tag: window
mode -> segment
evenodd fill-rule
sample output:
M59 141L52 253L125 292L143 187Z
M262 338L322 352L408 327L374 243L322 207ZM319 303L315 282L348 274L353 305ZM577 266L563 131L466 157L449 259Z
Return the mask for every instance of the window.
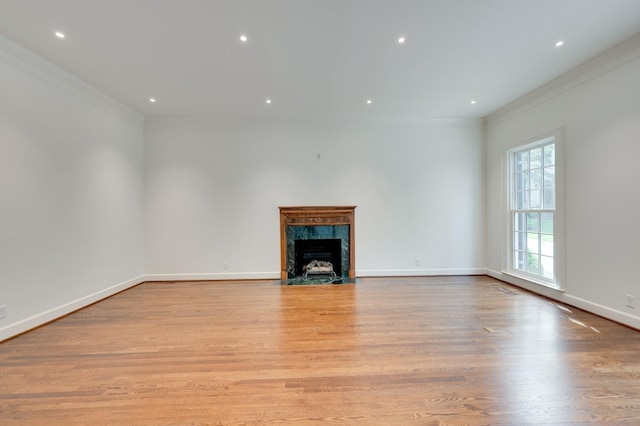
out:
M544 137L509 151L509 258L507 262L509 272L525 279L556 288L560 288L559 269L559 244L558 231L560 220L558 209L558 184L557 173L559 168L558 157L558 139L556 134Z

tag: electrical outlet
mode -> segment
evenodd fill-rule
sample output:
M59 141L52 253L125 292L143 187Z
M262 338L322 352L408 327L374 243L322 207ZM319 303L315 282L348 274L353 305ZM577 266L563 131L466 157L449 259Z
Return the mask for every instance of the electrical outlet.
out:
M422 264L422 262L420 258L415 258L415 265L417 266L421 266Z
M1 305L0 308L0 319L5 319L7 316L7 305Z
M223 268L224 270L228 270L229 268L229 262L223 262Z
M636 296L627 294L625 297L626 297L626 305L624 305L628 308L635 309L635 297Z

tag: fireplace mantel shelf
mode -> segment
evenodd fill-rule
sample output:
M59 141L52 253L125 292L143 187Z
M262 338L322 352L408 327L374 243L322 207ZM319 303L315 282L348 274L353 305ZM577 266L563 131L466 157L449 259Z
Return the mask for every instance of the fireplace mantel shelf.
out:
M349 264L348 275L350 279L355 279L355 250L354 213L356 206L293 206L289 207L279 207L280 211L281 258L281 279L288 279L287 264L287 226L298 226L349 225Z

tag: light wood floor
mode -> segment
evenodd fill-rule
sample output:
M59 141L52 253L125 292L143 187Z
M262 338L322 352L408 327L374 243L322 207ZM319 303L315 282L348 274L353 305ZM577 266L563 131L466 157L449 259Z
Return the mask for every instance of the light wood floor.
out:
M390 425L437 425L612 424L640 425L640 332L573 308L568 311L550 301L486 277L431 277L421 278L363 279L356 285L312 286L280 286L270 281L171 283L146 283L31 332L0 344L0 424L38 425L241 424L284 423L295 425L323 423Z

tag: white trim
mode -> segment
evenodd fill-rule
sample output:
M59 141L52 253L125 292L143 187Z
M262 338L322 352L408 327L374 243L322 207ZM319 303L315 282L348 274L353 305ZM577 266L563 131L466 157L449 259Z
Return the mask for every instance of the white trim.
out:
M419 119L403 118L392 118L390 119L355 119L342 121L345 125L352 126L364 125L368 128L377 126L384 127L400 127L407 130L416 129L462 130L469 129L481 130L485 128L484 119L480 118L423 118Z
M88 84L82 80L34 53L4 36L0 35L0 60L16 67L59 88L72 95L102 109L104 111L122 118L135 125L142 126L144 122L144 116Z
M280 279L280 272L247 272L243 273L196 273L162 274L147 274L145 277L145 281L149 282L154 281L209 281L232 280L249 280L272 279Z
M232 280L249 280L272 279L280 279L280 272L246 272L242 273L193 273L171 274L147 274L144 281L209 281ZM356 277L380 277L384 276L388 277L403 276L429 276L452 275L486 275L486 268L460 268L458 269L395 269L373 270L356 270Z
M573 306L609 319L634 328L640 331L640 317L636 316L599 304L571 295L566 295L564 299L566 303Z
M551 289L560 291L564 291L564 289L553 282L543 278L545 277L538 276L524 272L518 273L522 271L503 271L502 273L505 275L510 276L516 279L528 282L534 284L550 288Z
M244 273L193 273L171 274L148 274L144 277L146 282L157 281L210 281L233 280L250 280L273 279L280 279L280 272L246 272ZM412 276L444 276L467 275L486 275L486 268L460 268L458 269L395 269L373 270L356 270L356 277L389 277Z
M522 279L509 273L489 269L485 269L488 276L489 276L516 286L551 299L559 301L564 301L563 299L564 291L562 290L546 286L539 285L528 280Z
M228 129L247 128L263 130L325 128L329 126L340 126L346 128L364 128L368 129L375 128L399 128L405 130L435 129L440 130L484 130L486 121L482 118L424 118L420 119L402 118L376 119L369 118L365 119L352 118L336 119L326 118L294 120L285 118L251 119L235 117L211 117L199 115L189 116L151 116L146 119L152 122L156 121L169 122L180 122L192 120L205 120L209 125L218 129Z
M610 320L618 322L638 330L640 330L640 317L636 316L589 301L567 293L565 291L542 286L528 282L512 275L487 268L485 271L487 276L503 281L531 292L575 307Z
M452 275L450 276L461 275L486 275L486 268L452 268L450 269L396 269L374 270L356 270L356 277L386 277L409 276L445 276Z
M640 32L614 47L536 89L485 117L485 123L488 128L505 121L566 92L582 85L596 78L640 57Z
M0 328L0 342L52 321L104 299L141 283L145 281L145 275L139 276L77 299L69 302L57 307L18 321Z
M560 127L554 130L555 136L555 189L556 193L554 222L554 240L556 244L554 251L556 282L560 290L566 289L566 279L565 270L566 260L565 219L566 215L565 204L565 190L566 186L565 181L566 162L565 161L565 132L564 127Z

